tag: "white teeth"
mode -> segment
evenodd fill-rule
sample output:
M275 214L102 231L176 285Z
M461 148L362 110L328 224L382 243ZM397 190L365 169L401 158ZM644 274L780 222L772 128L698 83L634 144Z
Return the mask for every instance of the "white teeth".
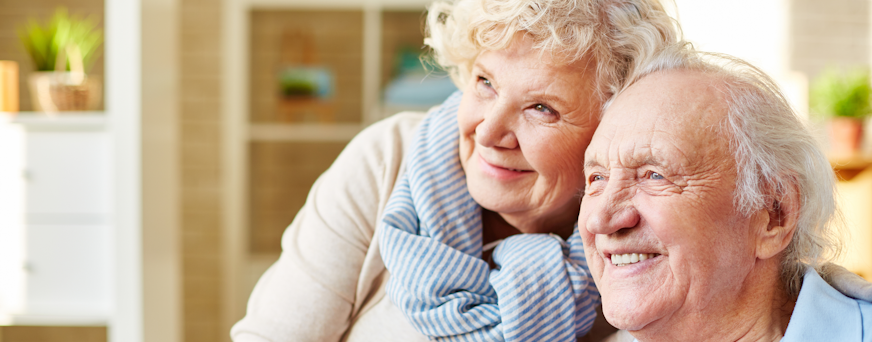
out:
M660 254L652 253L643 254L641 253L629 253L620 255L612 254L611 257L611 261L613 265L620 266L624 266L632 264L649 259L653 258Z

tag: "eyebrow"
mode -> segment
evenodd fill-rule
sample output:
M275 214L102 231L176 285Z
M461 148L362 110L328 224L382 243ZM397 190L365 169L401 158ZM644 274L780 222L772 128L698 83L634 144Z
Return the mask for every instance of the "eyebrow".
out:
M540 93L535 91L527 92L527 95L542 102L550 104L554 104L558 107L565 108L569 107L563 98L558 96L545 93ZM477 60L473 65L473 70L477 68L481 70L481 73L493 83L497 83L496 75Z
M666 168L664 164L657 158L651 155L649 155L644 159L634 164L639 165L648 165L655 166L663 168ZM590 159L584 162L584 169L588 169L596 167L602 167L604 166L594 159Z
M476 61L473 65L473 70L477 68L481 70L483 74L486 74L491 81L496 81L491 79L493 74L492 72L478 61Z
M666 166L661 162L660 158L656 158L653 154L649 154L649 156L644 159L640 164L641 165L650 165L660 167L662 168Z
M534 98L540 100L545 103L553 104L562 109L565 109L569 107L563 98L553 95L542 93L531 92L529 95Z
M596 167L602 167L602 165L598 162L596 160L590 159L591 160L587 160L584 164L584 169L588 169Z

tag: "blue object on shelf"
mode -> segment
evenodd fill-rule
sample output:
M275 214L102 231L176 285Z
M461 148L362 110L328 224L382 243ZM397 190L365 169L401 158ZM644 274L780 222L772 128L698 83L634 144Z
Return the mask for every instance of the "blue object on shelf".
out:
M431 106L440 104L451 94L457 90L457 88L448 76L430 76L420 73L408 73L400 76L390 82L385 88L384 97L385 103L389 105L406 106Z
M311 97L315 97L321 99L326 99L332 97L334 90L334 85L333 74L331 70L325 67L309 66L296 66L284 68L278 74L281 95L286 98Z

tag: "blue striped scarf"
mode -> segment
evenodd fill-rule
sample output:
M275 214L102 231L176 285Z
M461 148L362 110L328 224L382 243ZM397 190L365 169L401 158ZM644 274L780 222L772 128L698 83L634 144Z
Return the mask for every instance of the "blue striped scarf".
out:
M457 91L438 109L425 118L413 139L412 148L406 158L406 172L399 180L388 202L380 227L380 243L382 256L390 275L386 292L419 332L437 340L456 341L572 341L589 330L596 315L595 308L599 303L599 295L590 276L577 230L566 242L553 234L524 234L512 236L499 243L492 256L497 268L492 270L482 258L482 232L481 209L468 192L465 176L458 157L457 109L462 95Z

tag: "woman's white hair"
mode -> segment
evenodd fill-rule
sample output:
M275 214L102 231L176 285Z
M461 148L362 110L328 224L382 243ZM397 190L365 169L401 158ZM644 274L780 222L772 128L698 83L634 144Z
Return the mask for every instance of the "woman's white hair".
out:
M496 51L508 48L516 34L521 33L533 39L535 49L550 54L558 61L570 63L591 57L596 64L599 95L603 101L620 89L627 76L631 74L635 61L647 58L662 46L678 41L681 37L679 26L666 12L658 0L458 0L454 2L435 2L427 10L425 44L431 48L435 62L448 71L455 84L461 89L469 80L475 59L483 51Z
M696 51L688 43L679 43L667 47L641 63L638 71L629 77L624 89L645 76L657 72L672 70L698 71L713 76L714 86L724 93L727 102L728 112L720 131L728 137L738 173L734 202L735 208L742 214L748 216L761 209L776 206L794 190L800 201L796 230L783 255L781 277L788 294L798 295L806 267L814 267L826 277L824 264L841 255L843 219L836 203L835 175L827 159L809 129L798 117L774 81L763 72L749 63L729 55Z

